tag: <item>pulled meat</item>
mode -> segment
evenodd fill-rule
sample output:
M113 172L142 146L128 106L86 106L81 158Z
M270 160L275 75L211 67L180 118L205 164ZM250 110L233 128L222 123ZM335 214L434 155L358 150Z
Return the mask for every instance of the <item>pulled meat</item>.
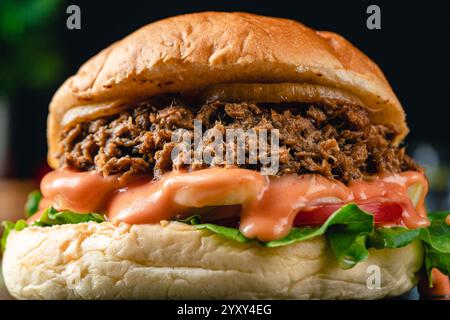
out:
M214 128L222 132L225 140L225 130L230 128L248 130L279 129L279 167L277 175L292 173L315 173L347 183L363 176L378 173L396 173L408 170L421 170L405 152L405 148L399 148L393 145L394 130L389 126L371 124L369 111L363 107L342 105L314 105L294 103L280 104L225 103L217 101L196 107L187 106L181 101L174 100L165 105L157 105L147 102L114 116L79 124L63 132L62 141L64 150L60 156L60 164L84 171L95 170L106 176L113 174L130 175L142 173L149 173L157 177L175 168L186 167L193 170L208 167L207 163L185 165L179 161L171 159L171 153L177 142L171 141L173 132L178 129L184 129L192 134L194 120L202 120L203 131ZM247 163L236 166L256 170L262 166ZM226 165L221 162L214 165Z

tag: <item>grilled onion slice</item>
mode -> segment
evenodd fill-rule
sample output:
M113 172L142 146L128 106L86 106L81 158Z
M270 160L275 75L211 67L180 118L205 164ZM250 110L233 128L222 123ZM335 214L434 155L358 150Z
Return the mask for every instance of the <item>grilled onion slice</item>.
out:
M251 83L235 83L231 84L220 84L214 85L205 90L203 97L205 101L212 101L217 100L227 102L239 102L270 103L293 102L318 103L335 103L353 105L363 105L362 101L354 95L340 89L320 85L301 83L279 83L273 84Z

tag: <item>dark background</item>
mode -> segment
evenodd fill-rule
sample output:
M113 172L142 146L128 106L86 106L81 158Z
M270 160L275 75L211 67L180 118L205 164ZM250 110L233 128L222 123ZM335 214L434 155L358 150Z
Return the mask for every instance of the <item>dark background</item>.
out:
M66 78L76 72L82 63L108 45L144 25L153 21L178 14L210 10L221 11L243 11L298 20L315 29L328 30L340 33L379 64L396 92L406 111L411 132L406 141L408 152L426 166L433 190L430 201L432 207L443 208L450 205L448 191L450 182L448 164L450 150L448 112L449 104L445 98L450 92L450 55L448 46L450 26L450 6L443 1L295 1L142 1L130 0L117 2L109 1L75 1L67 2L55 0L21 1L1 0L0 5L0 76L0 102L7 111L3 113L7 125L0 133L8 136L5 151L0 150L0 155L4 160L0 173L3 177L36 178L46 171L45 156L46 151L45 124L48 104L54 92ZM66 25L66 7L72 3L81 7L81 30L67 30ZM366 28L367 8L372 3L381 7L381 30L370 30Z

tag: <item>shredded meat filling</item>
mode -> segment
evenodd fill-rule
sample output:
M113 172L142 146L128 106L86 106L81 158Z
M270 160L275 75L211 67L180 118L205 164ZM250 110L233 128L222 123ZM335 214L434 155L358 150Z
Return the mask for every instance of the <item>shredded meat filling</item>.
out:
M405 148L399 148L393 145L394 129L389 126L371 124L369 111L362 107L342 105L273 104L231 103L214 102L195 107L187 106L181 101L174 100L166 105L157 105L147 102L114 116L79 124L63 132L62 140L63 150L60 156L60 164L84 171L95 170L106 176L114 174L131 175L142 173L149 173L157 177L175 168L186 167L193 170L204 168L211 164L206 163L185 165L179 160L192 154L181 154L181 158L171 160L171 153L177 143L171 141L172 133L178 129L185 129L192 134L194 120L201 120L203 130L214 128L221 131L225 142L225 130L230 128L248 130L279 129L279 166L278 175L293 173L315 173L347 183L364 175L389 172L396 173L408 170L421 170L405 152ZM247 163L235 166L257 170L261 165ZM226 165L223 163L214 163L214 165Z

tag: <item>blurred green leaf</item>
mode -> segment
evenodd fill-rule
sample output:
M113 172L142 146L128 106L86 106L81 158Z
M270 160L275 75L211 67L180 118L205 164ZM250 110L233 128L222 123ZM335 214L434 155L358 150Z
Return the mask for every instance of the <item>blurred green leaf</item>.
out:
M25 0L21 1L13 0L2 0L0 3L0 28L2 37L10 41L18 41L18 38L22 36L30 28L45 24L49 18L55 13L61 1L59 0Z
M61 5L62 0L26 0L22 1L6 0L0 0L0 91L11 95L25 87L38 90L46 89L57 80L63 67L63 60L54 38L57 20L55 15L65 13Z

